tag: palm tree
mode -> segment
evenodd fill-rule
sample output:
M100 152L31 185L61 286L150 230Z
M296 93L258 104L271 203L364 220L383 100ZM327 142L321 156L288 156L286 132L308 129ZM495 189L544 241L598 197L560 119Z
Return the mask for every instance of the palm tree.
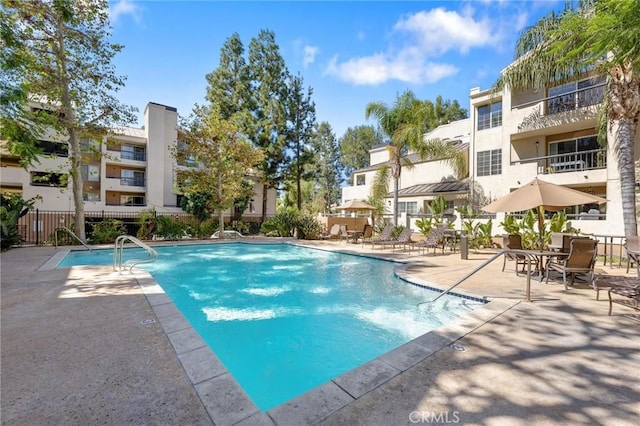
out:
M412 168L413 164L407 156L409 150L418 153L421 158L448 159L456 171L456 175L460 176L466 169L464 158L457 148L439 139L425 140L423 135L435 126L437 122L433 104L429 101L419 101L411 91L407 91L398 96L392 107L380 102L369 103L366 108L366 118L373 117L377 118L381 129L389 139L389 143L386 148L389 153L389 159L387 167L380 167L376 182L388 182L383 175L390 174L393 179L393 192L394 202L393 222L396 226L398 222L398 185L402 167Z
M581 1L558 14L552 12L522 32L516 47L516 61L505 70L496 85L499 89L505 86L513 89L544 89L550 82L559 83L573 80L587 71L607 77L606 91L600 114L600 142L605 144L607 132L612 136L613 147L617 157L620 177L624 227L626 236L637 236L635 200L634 137L637 133L637 125L640 118L640 44L637 39L640 26L640 8L637 0L591 0Z

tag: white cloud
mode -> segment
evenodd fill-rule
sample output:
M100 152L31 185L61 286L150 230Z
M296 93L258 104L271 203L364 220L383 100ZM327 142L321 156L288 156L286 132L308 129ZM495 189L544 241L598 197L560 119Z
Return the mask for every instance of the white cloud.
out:
M131 0L119 0L114 4L110 5L109 9L109 13L111 24L114 24L123 16L129 15L133 18L135 22L139 22L141 18L142 8L137 5Z
M319 51L319 49L317 46L305 45L303 49L303 55L304 53L303 62L303 67L307 69L307 66L315 61L315 58Z
M493 29L490 21L486 18L476 21L471 15L471 10L467 9L463 14L453 11L448 11L443 8L437 8L429 11L418 12L396 23L394 30L407 32L414 37L419 46L427 53L434 54L441 54L453 50L457 50L461 53L467 53L473 47L496 45L499 41L493 34Z
M490 20L486 18L477 20L473 18L473 9L467 8L460 12L448 11L443 8L438 8L428 11L423 11L403 17L395 24L392 36L396 36L404 43L398 48L390 48L385 52L378 52L371 55L347 59L339 63L337 56L333 57L324 73L332 75L346 82L358 85L374 85L393 80L416 84L431 84L457 73L460 69L453 65L432 60L453 50L465 55L472 48L499 45L501 41Z
M342 63L338 63L337 57L333 57L325 73L339 77L343 81L357 85L372 85L381 84L389 80L398 80L403 82L416 84L427 83L434 83L459 71L457 67L449 64L429 62L424 61L424 58L418 57L411 50L406 50L395 58L391 58L381 53L377 53L370 56L351 59Z

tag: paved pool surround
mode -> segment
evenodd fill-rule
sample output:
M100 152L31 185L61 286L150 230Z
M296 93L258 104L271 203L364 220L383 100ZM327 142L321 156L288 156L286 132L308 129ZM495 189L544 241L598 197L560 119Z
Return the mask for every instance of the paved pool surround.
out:
M7 424L60 423L73 424L100 423L224 424L291 425L314 424L411 424L446 415L460 423L487 422L492 418L513 423L548 422L607 422L616 419L616 424L634 424L640 409L640 390L636 382L625 380L635 374L640 358L638 323L626 315L634 312L622 306L609 318L607 300L595 301L595 292L583 286L564 292L560 283L533 283L533 302L522 302L525 279L510 271L500 272L502 262L495 262L457 288L455 292L491 301L449 324L416 339L265 413L257 408L147 272L137 268L133 274L112 272L111 268L77 267L66 270L53 269L65 250L46 248L19 248L2 254L2 421ZM400 277L423 285L444 289L490 255L476 252L463 262L457 254L429 255L389 251L336 242L312 242L307 245L366 255L375 255L404 262L397 272ZM624 270L606 267L602 271L624 275Z

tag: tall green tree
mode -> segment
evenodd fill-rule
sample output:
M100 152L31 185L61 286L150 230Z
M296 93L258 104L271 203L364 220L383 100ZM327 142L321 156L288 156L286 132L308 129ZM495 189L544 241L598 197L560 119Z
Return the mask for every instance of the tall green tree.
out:
M524 30L518 41L516 49L516 61L506 69L496 84L497 88L508 87L513 90L524 89L544 89L552 82L556 84L573 80L587 71L606 76L605 100L601 106L601 142L608 131L613 137L613 147L617 157L620 174L621 194L625 235L637 236L637 223L635 207L634 138L637 134L640 117L640 4L637 0L591 0L568 3L561 13L553 12L542 18L534 25Z
M190 117L182 122L181 126L184 132L183 139L188 149L175 149L173 153L176 160L181 161L183 155L193 155L201 166L177 170L177 179L182 193L188 196L195 194L210 193L210 210L217 212L219 216L220 235L224 229L224 211L230 209L234 204L235 200L245 195L245 189L244 182L247 170L253 168L262 161L262 152L251 145L249 141L242 138L236 126L231 120L223 118L217 107L210 108L202 106L196 106Z
M379 173L389 173L393 181L393 192L394 200L393 223L397 226L398 214L398 201L399 183L402 167L412 168L413 164L407 155L410 151L418 153L421 158L446 159L451 162L458 176L464 174L465 165L461 154L456 147L438 139L424 140L424 134L431 130L430 123L437 122L433 104L429 101L420 101L411 91L407 91L398 96L393 106L378 102L369 103L366 108L366 119L372 116L378 119L380 127L390 139L387 149L389 153L389 168L381 168Z
M286 172L295 182L296 197L298 210L302 209L301 181L311 178L307 165L313 163L314 155L311 149L311 140L315 123L315 105L311 98L313 91L310 87L305 91L303 87L303 78L299 75L288 78L288 95L286 99L287 129L287 146L288 150Z
M275 34L268 30L261 30L257 37L253 38L249 45L249 72L251 83L251 108L252 120L248 133L249 138L255 146L261 148L264 154L263 158L259 166L260 178L263 184L262 211L262 221L266 220L267 202L267 196L269 188L279 188L286 177L282 171L286 163L287 131L286 103L287 93L287 80L288 72L275 39Z
M317 192L323 199L323 211L328 213L332 205L337 204L340 198L340 188L343 181L343 171L344 167L341 162L340 151L340 147L329 123L324 121L315 126L312 142L312 146L315 153L315 180L317 188Z
M339 140L341 161L344 166L346 175L351 177L354 170L369 166L370 160L370 151L373 146L384 143L384 136L380 129L370 125L361 125L354 127L349 127Z
M206 99L212 106L216 106L220 111L221 116L226 119L232 119L244 130L251 106L251 85L249 68L244 57L245 50L239 34L235 33L226 40L220 51L219 64L215 70L206 75L207 85Z
M440 94L436 98L434 105L435 120L431 123L429 123L429 128L434 128L439 125L446 124L459 120L464 119L468 117L468 111L460 106L457 100L452 101L448 99L444 100Z
M0 30L2 37L0 56L0 87L2 91L2 118L0 124L0 136L7 141L7 149L22 156L23 164L31 164L40 152L35 145L45 128L54 128L60 141L67 141L69 146L68 173L71 177L74 205L74 231L82 241L86 241L82 170L83 157L89 153L83 151L80 141L82 137L101 136L115 123L124 124L135 121L135 109L122 105L113 94L124 85L124 78L117 76L112 61L123 46L109 42L110 32L107 0L99 0L82 2L69 0L46 1L42 0L19 1L3 0L0 12ZM29 111L28 101L37 103L42 108L37 112Z

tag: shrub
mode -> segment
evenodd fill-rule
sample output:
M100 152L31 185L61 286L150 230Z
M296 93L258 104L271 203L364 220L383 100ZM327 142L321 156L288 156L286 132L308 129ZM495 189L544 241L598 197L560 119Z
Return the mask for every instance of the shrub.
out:
M299 216L298 209L288 208L280 211L273 217L265 221L262 225L261 232L268 236L273 236L288 237L292 236Z
M28 211L32 209L35 201L42 198L38 196L25 201L20 195L14 194L9 195L0 195L0 224L1 236L0 243L3 251L14 245L22 243L22 237L19 232L18 227L18 222L19 218L27 214Z
M126 235L127 231L122 221L108 218L100 222L92 224L92 233L89 242L93 244L102 244L114 242L117 237L121 235Z
M170 240L181 239L184 235L184 230L185 228L182 222L176 221L169 215L165 215L161 216L156 217L157 228L154 235L163 239Z
M303 239L308 240L317 239L320 234L322 230L321 226L315 218L310 216L301 216L298 220L296 226L296 235L298 239Z

